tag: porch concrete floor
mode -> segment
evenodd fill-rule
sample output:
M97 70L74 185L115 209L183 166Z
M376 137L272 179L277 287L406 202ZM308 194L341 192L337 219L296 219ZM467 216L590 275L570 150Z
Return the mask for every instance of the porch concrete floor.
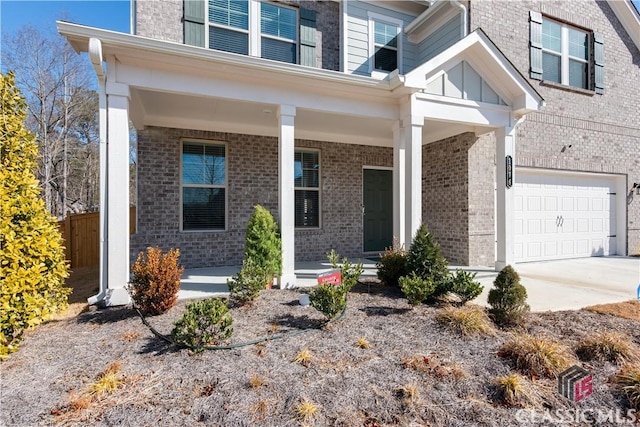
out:
M516 264L516 270L521 277L521 283L527 288L529 305L533 311L562 310L575 310L590 305L625 301L637 297L637 288L640 284L640 258L628 257L594 257L590 258L524 263ZM212 297L229 295L226 280L238 272L239 266L191 269L185 270L181 280L180 299ZM327 261L299 262L294 265L298 288L315 286L317 274L332 269ZM498 273L487 267L468 267L450 266L450 271L459 268L477 273L476 279L484 285L484 293L473 302L483 305L487 305L487 296ZM367 259L353 261L362 261L364 268L363 278L376 278L375 262Z

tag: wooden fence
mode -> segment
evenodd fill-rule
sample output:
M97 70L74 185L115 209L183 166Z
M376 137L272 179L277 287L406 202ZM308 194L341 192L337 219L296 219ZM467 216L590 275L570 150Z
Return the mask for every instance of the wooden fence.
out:
M100 244L99 227L99 212L93 213L78 214L68 215L63 221L59 221L58 225L65 241L66 253L66 258L70 261L72 269L73 268L99 265ZM130 235L136 232L136 207L130 207Z

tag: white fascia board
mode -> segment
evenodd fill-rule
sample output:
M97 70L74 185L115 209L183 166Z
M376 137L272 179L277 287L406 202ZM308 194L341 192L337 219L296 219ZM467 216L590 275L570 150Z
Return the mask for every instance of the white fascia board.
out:
M155 54L170 55L174 60L181 59L188 60L207 61L210 67L213 63L224 65L249 68L254 71L265 71L290 76L299 76L329 83L334 83L365 88L388 90L389 83L367 77L299 65L267 60L246 55L241 55L173 42L159 40L69 23L57 21L57 28L59 33L67 38L77 52L87 52L89 39L93 37L101 40L104 51L116 55L120 52L133 51L136 55Z
M405 86L421 89L426 89L426 82L439 73L452 67L463 60L468 61L486 82L509 104L518 103L518 113L522 114L539 109L543 104L543 99L540 95L497 48L482 31L476 30L443 52L408 73L405 77ZM524 103L519 99L524 95Z
M422 94L414 94L416 101L413 108L416 115L422 115L429 120L433 120L456 123L474 126L481 126L502 127L511 125L511 110L509 107L471 101L441 96Z
M638 49L640 50L640 12L636 12L630 1L624 0L608 0L607 2Z

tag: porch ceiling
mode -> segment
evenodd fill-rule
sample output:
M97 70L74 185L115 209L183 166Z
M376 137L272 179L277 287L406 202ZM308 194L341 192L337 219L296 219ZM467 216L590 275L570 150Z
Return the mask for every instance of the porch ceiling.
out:
M136 128L141 129L147 126L153 126L271 136L277 138L278 132L277 105L265 103L237 101L219 98L162 92L136 88L131 88L131 118ZM298 108L295 117L296 138L345 143L391 147L393 143L393 119L375 119L324 112ZM423 130L423 142L427 143L476 129L458 124L435 121L426 121Z

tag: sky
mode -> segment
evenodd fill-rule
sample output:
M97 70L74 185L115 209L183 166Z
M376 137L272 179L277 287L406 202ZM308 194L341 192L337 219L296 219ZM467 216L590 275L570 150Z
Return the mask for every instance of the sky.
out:
M50 0L46 1L24 0L0 0L0 32L3 36L15 33L22 26L29 24L47 31L55 31L55 20L64 20L85 25L122 32L129 33L130 19L130 0Z

